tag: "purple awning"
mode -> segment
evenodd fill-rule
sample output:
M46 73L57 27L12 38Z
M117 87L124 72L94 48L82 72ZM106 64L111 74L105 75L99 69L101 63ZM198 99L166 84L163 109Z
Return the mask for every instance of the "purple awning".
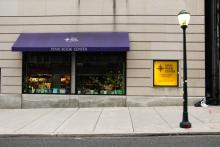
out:
M23 52L29 51L36 52L40 51L40 52L44 51L48 52L49 51L74 51L87 52L85 51L92 52L117 52L128 51L129 49L129 42L128 33L126 32L78 32L76 33L22 33L12 47L12 51L25 51Z

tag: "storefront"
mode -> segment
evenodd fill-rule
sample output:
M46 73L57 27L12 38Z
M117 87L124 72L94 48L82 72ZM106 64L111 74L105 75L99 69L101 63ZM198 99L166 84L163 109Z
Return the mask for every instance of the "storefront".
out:
M12 51L19 51L23 52L22 75L22 94L64 94L68 95L72 94L81 95L126 95L126 53L129 49L129 44L128 33L124 32L101 32L99 33L22 33L19 37L12 48Z
M211 62L214 56L207 57L206 51L210 47L205 42L213 41L209 35L205 38L207 32L213 32L207 28L205 33L205 13L204 0L196 1L182 1L170 0L168 1L160 0L156 2L152 0L122 0L118 1L114 0L93 0L93 4L88 0L68 0L68 2L47 0L43 1L26 1L12 2L4 0L0 2L1 9L0 10L0 108L44 108L103 107L127 107L164 106L173 106L182 105L183 89L182 83L183 79L183 39L182 30L178 23L177 14L183 9L188 10L191 14L191 20L187 32L188 91L189 105L193 105L209 94L214 93L210 84L214 86L216 79L212 78L211 68L219 62ZM212 55L217 55L213 51Z

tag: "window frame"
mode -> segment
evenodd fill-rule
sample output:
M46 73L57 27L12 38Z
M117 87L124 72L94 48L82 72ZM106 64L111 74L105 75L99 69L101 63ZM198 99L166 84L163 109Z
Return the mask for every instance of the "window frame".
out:
M70 92L68 93L31 93L27 92L25 93L24 90L24 81L27 76L27 60L28 54L33 53L41 54L46 53L50 54L51 53L50 52L23 52L22 55L22 86L21 88L22 94L38 94L49 95L70 95L71 93L71 87L72 89L71 81L72 75L71 70L72 64L72 60L69 61L71 62L69 64L70 68L68 70L70 74ZM71 59L72 59L72 54L69 52L62 52L62 54L69 53L70 59ZM51 52L52 53L56 53L59 54L59 52Z

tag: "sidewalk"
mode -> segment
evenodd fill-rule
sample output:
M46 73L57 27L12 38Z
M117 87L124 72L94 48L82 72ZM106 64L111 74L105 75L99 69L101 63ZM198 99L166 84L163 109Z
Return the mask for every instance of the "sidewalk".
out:
M31 135L66 136L78 136L118 135L162 135L185 134L220 134L220 106L210 106L206 108L200 107L189 107L189 119L192 124L192 128L188 129L183 129L179 128L179 124L182 119L182 107L174 106L169 107L137 107L93 108L67 108L45 109L0 109L0 136L21 135Z

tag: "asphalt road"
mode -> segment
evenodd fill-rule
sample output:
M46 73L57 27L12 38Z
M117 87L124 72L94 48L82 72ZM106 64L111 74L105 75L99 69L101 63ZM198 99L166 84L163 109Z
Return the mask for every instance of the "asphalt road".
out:
M0 147L220 147L220 135L199 135L194 136L160 136L138 137L9 137L3 138L5 137L0 137Z

